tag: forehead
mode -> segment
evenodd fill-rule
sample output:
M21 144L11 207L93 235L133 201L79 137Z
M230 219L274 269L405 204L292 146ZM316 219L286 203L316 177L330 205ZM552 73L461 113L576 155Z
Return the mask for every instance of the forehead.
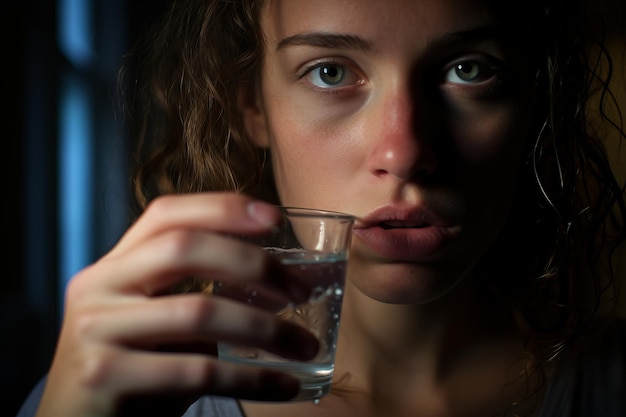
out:
M437 37L449 32L460 31L476 26L498 24L497 18L487 0L267 0L261 15L263 28L270 44L277 44L280 40L298 33L317 32L354 33L368 40L392 43L411 37L414 42L427 42L430 37Z

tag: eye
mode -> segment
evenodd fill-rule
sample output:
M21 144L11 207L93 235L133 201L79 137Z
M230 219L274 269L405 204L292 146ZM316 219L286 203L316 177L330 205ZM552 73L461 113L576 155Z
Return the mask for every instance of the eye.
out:
M361 79L355 72L343 65L330 62L319 62L305 68L300 78L304 79L316 87L323 89L337 88L360 84Z
M323 84L333 86L340 85L344 78L345 74L344 68L337 66L323 65L325 66L319 66L309 73L311 82L317 85Z
M444 78L445 82L460 84L476 84L488 80L493 77L496 73L492 66L477 60L469 60L455 63L446 73Z

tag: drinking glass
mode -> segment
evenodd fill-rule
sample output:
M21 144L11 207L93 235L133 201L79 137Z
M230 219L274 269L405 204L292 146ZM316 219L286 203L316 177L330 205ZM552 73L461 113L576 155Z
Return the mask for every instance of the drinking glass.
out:
M218 343L218 359L227 361L279 370L291 374L300 380L300 392L294 400L312 400L316 402L329 392L334 369L335 355L349 251L355 218L349 214L314 209L291 207L281 207L283 217L281 222L270 233L246 238L260 245L278 259L293 275L303 282L311 289L309 299L302 303L287 305L277 313L280 318L297 323L316 335L320 343L318 354L311 361L298 361L286 359L257 348L238 346L225 343ZM257 290L253 288L243 288L247 303L254 305L263 301L257 299ZM218 284L215 289L216 295L225 289Z

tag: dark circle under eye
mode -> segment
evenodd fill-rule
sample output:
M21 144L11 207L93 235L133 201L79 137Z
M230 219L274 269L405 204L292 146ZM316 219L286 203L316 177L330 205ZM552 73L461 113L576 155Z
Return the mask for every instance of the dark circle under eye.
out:
M324 82L331 85L340 84L344 77L344 69L338 66L321 66L319 70L320 79Z
M470 81L475 79L480 76L481 68L478 62L474 61L469 61L467 62L460 63L455 66L455 71L458 77L462 80L466 81Z

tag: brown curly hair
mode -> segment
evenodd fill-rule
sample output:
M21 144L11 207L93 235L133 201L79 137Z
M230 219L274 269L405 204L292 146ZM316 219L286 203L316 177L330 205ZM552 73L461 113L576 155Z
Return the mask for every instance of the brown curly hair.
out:
M235 190L252 193L259 187L263 158L261 153L245 138L235 98L241 88L254 88L263 56L263 40L258 21L258 1L172 1L168 12L155 28L139 41L127 56L119 74L119 84L130 135L136 141L134 191L140 211L156 196L171 193Z

